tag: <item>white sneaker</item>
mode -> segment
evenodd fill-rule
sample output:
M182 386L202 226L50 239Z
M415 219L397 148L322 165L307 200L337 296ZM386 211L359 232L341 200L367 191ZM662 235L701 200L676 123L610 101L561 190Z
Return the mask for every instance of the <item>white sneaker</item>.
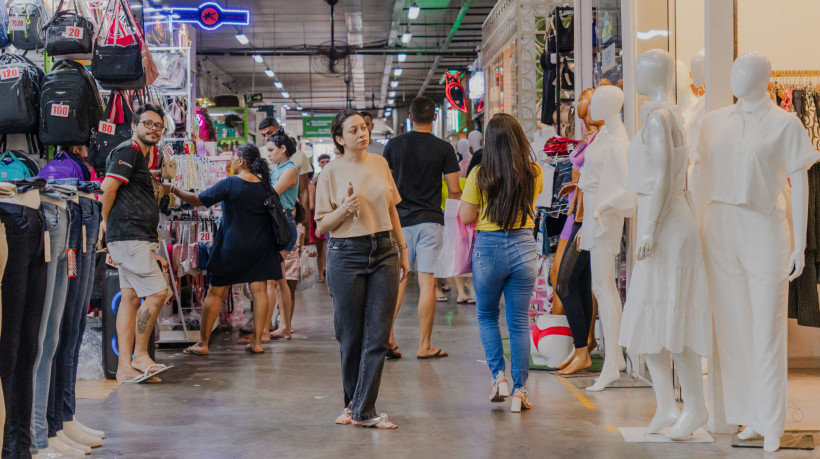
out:
M503 402L505 398L510 396L509 386L504 373L500 372L497 376L493 383L493 387L490 399L491 402Z

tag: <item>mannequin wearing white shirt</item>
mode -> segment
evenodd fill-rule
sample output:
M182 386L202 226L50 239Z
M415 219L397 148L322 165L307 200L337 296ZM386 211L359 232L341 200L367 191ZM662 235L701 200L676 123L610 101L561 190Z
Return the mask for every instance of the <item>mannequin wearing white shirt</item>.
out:
M739 103L709 113L704 120L698 148L702 166L702 185L698 197L698 212L704 215L703 227L704 247L711 305L713 310L725 401L727 423L748 426L738 437L746 439L763 434L765 451L777 451L785 428L787 363L786 335L788 282L800 276L804 267L808 198L807 168L820 159L800 121L774 104L766 93L772 66L766 57L756 52L739 56L731 69L731 87ZM790 243L784 216L775 204L787 178L791 184L791 206L794 247L790 256Z
M620 114L624 99L623 91L614 86L599 86L594 92L590 100L589 113L592 120L603 120L605 124L585 152L585 160L577 186L583 190L585 212L595 217L585 221L581 230L580 249L589 251L592 283L592 289L598 303L598 313L601 319L605 341L605 358L601 374L588 391L600 391L620 378L620 370L623 365L623 353L618 341L622 311L622 305L615 281L616 277L614 259L619 252L625 217L631 215L635 208L635 196L624 189L626 178L626 152L630 140Z

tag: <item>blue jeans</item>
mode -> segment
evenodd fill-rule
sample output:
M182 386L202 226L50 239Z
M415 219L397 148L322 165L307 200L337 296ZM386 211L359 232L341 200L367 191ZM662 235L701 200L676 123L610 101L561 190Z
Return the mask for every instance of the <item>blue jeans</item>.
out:
M530 349L529 340L528 313L530 299L538 273L537 251L532 229L512 230L514 231L479 232L476 239L472 261L472 265L476 298L476 306L480 337L493 379L506 368L499 325L500 301L502 292L505 298L507 325L510 338L511 359L511 373L515 390L525 386L528 375Z
M68 281L66 261L66 250L68 246L69 214L66 210L48 202L42 202L45 230L49 232L50 246L50 261L47 265L47 278L44 307L38 339L39 349L35 362L34 373L34 397L32 427L33 446L42 449L47 448L48 426L46 419L46 411L48 403L48 395L51 383L52 363L57 349L60 336L60 328L63 316L68 287Z
M377 417L376 404L398 293L399 274L398 253L391 234L384 232L368 236L349 238L332 238L328 243L327 280L334 307L334 329L340 349L345 407L350 405L353 420L364 421Z

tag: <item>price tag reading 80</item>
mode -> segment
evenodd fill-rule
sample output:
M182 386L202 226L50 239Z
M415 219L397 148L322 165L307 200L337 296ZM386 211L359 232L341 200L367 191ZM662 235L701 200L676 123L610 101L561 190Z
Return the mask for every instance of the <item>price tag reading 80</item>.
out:
M26 16L9 16L9 26L8 31L26 31Z
M19 69L15 67L12 68L0 69L0 80L4 80L15 79L19 78Z
M199 232L198 241L200 243L209 243L213 242L213 240L212 233L207 231L201 231Z
M104 121L100 121L98 131L100 133L110 135L114 135L114 134L116 130L116 126L115 124Z

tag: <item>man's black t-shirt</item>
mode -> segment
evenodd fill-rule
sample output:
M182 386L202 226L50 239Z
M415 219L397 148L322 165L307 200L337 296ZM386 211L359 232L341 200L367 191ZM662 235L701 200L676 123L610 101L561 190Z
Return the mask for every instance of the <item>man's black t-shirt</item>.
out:
M384 156L390 167L402 200L396 207L403 227L411 226L423 223L444 223L443 213L441 209L442 195L442 174L458 173L460 169L456 155L452 145L430 133L411 131L390 139L384 150Z
M108 156L106 166L106 176L124 182L117 190L115 199L107 221L106 234L106 242L133 240L157 242L158 238L157 229L159 222L159 210L153 187L146 157L142 153L135 142L129 140L117 146Z

